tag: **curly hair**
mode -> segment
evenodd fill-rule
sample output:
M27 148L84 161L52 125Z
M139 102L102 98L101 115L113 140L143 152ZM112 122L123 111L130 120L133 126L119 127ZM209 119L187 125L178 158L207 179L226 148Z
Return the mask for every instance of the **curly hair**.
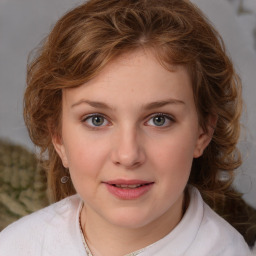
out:
M197 187L205 199L213 208L223 199L223 195L230 193L234 170L241 165L240 154L236 147L240 131L240 118L242 107L240 79L235 72L232 63L226 53L221 37L201 11L193 4L185 0L91 0L65 14L56 24L41 46L33 60L28 64L27 79L27 85L24 101L24 118L31 138L34 144L40 148L40 155L48 175L48 183L55 201L76 193L71 181L65 184L61 184L60 180L66 171L52 144L52 135L61 133L62 89L77 87L94 78L112 60L123 54L142 48L152 50L160 63L166 68L172 64L185 66L191 77L195 102L201 127L208 132L209 116L217 116L217 121L211 142L201 157L193 160L189 183Z

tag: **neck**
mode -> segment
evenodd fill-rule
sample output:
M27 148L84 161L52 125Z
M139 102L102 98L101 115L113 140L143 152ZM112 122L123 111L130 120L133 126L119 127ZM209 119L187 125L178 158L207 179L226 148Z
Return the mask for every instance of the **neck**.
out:
M143 248L161 239L174 229L181 219L183 214L185 198L183 195L175 204L177 205L166 212L156 220L144 226L136 228L130 228L114 225L103 218L88 207L84 206L81 212L81 224L83 233L86 241L93 255L94 256L105 256L109 255L116 256L125 255Z

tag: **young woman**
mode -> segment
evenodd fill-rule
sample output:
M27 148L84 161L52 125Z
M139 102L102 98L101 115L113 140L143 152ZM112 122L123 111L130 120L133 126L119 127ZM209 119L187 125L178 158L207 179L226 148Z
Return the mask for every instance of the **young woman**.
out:
M4 256L15 255L30 256L45 255L88 255L99 256L143 255L234 256L250 255L249 248L240 234L205 203L201 196L213 206L230 195L233 172L241 162L236 146L239 135L239 121L241 110L240 82L227 55L220 37L197 7L185 0L91 0L71 11L58 21L28 69L27 89L25 94L24 115L32 141L41 149L41 158L48 173L49 188L53 199L58 202L11 225L0 234L0 251Z

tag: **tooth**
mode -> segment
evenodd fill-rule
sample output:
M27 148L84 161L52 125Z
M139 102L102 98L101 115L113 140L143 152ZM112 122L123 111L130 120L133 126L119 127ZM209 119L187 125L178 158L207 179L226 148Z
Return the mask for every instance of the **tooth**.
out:
M129 185L129 188L136 188L140 186L141 185Z
M116 184L115 186L119 188L127 188L131 189L136 188L142 186L141 184L128 185L126 184Z

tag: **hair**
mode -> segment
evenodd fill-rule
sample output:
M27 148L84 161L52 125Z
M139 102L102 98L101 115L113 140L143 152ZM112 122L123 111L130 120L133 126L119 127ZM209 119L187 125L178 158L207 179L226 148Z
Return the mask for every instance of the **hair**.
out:
M232 63L226 53L224 45L221 37L201 11L191 2L184 0L91 0L66 13L56 24L49 35L44 41L33 60L28 64L27 79L27 85L24 101L24 118L32 141L40 150L40 161L44 161L44 166L47 172L49 186L52 196L55 201L76 193L71 181L65 184L60 183L61 177L65 175L66 171L52 143L52 134L61 136L62 90L80 86L98 75L109 62L122 55L140 49L148 49L153 52L161 65L168 69L172 65L184 65L187 69L191 78L195 103L201 127L208 133L213 135L210 143L201 157L193 160L191 174L188 183L197 187L207 202L214 208L222 200L224 196L232 193L231 187L235 169L240 166L241 162L240 154L236 147L240 131L240 118L242 107L240 79L234 70ZM209 120L212 115L217 118L216 126L209 129Z

